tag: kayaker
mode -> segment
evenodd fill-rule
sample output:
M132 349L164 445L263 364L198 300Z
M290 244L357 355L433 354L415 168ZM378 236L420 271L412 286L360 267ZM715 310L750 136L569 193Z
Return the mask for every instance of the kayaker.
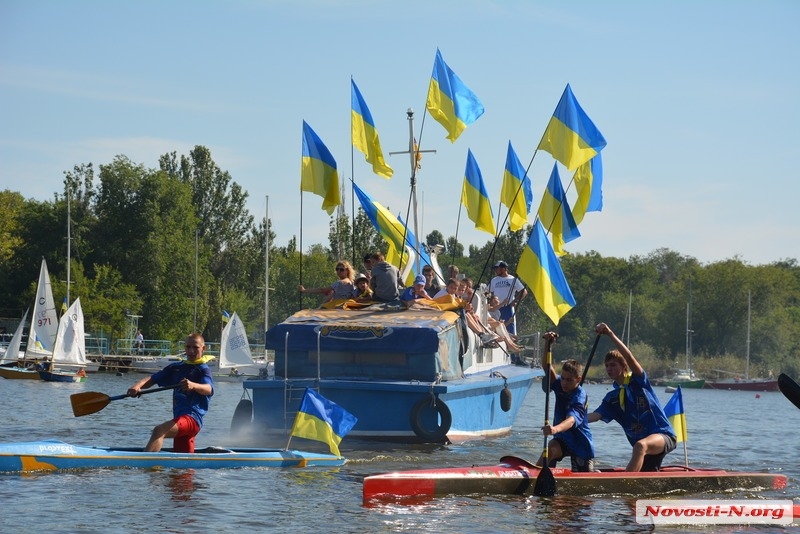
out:
M626 471L658 471L665 455L676 448L676 436L648 379L646 372L633 355L630 350L605 323L598 323L595 333L608 336L618 349L607 353L605 357L605 367L608 377L614 380L614 389L606 395L601 404L595 411L589 414L589 422L603 421L607 423L614 419L622 426L628 440L633 447L632 455Z
M194 438L199 432L203 423L203 417L208 411L210 400L214 393L212 373L206 362L212 358L203 355L205 349L204 338L200 333L193 333L186 339L185 352L187 360L170 364L163 369L137 382L126 392L130 396L135 397L140 395L142 389L146 389L154 385L165 387L177 385L173 392L173 418L155 427L145 448L145 452L157 452L161 450L164 438L173 438L173 452L194 453Z
M573 472L590 472L594 470L594 449L592 436L588 423L587 411L588 397L580 382L584 366L572 358L563 362L560 375L556 374L552 364L551 346L559 336L554 332L548 332L543 335L545 342L545 357L543 361L543 371L550 374L550 388L555 394L554 424L542 426L542 431L545 436L554 436L548 445L548 457L550 467L555 467L556 463L566 456L571 457L571 468ZM541 466L543 461L541 456L536 464ZM546 388L546 381L542 380L542 390Z

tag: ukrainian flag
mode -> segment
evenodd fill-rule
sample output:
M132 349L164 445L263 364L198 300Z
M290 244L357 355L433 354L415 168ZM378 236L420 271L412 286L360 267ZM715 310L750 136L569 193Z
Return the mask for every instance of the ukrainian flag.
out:
M433 118L439 122L448 132L447 138L454 142L467 126L479 118L484 112L484 106L478 98L445 63L440 52L437 47L435 60L427 98L426 108Z
M495 227L491 207L483 180L481 172L471 151L468 148L467 160L462 191L462 204L466 207L469 218L475 223L475 227L488 233L495 237Z
M337 166L333 157L325 145L307 123L303 121L301 181L301 191L311 192L323 197L322 209L326 210L330 216L336 207L341 203Z
M372 164L373 172L386 178L390 178L393 174L393 169L386 164L383 156L377 131L371 114L360 92L351 77L351 106L352 144L365 155L366 161Z
M357 421L356 417L310 388L306 389L290 435L323 442L328 444L333 455L340 456L338 445L346 434L353 428Z
M533 197L530 180L523 168L514 150L510 141L508 145L507 158L501 192L501 201L509 210L509 227L511 231L518 231L526 225Z
M554 158L573 171L599 153L606 144L605 139L577 102L568 83L546 129L538 149L544 150L552 154Z
M580 224L582 221L586 212L593 211L602 211L602 179L603 181L601 155L599 152L595 157L578 168L573 177L578 194L577 200L573 208L572 213L576 224Z
M62 315L66 313L68 309L67 301L67 297L64 297L63 301L62 302L61 311Z
M562 270L557 257L548 241L540 220L536 220L528 241L521 254L517 269L517 275L530 288L543 312L557 325L559 321L576 303Z
M664 412L671 424L676 435L676 442L687 442L687 432L686 421L682 397L682 391L679 385L675 392L668 402L664 405Z
M408 262L415 263L416 256L418 250L423 264L430 264L430 259L427 254L421 251L415 235L407 228L405 224L379 203L374 200L353 182L353 188L365 213L377 231L388 242L389 250L386 256L388 262L401 268ZM403 254L403 263L399 261L400 251L409 251Z
M538 213L539 219L551 234L554 252L560 256L565 254L564 244L581 236L580 232L574 219L563 188L556 163L554 167L540 205Z
M223 310L221 315L221 319L223 323L227 323L229 322L231 318L229 313L227 311Z

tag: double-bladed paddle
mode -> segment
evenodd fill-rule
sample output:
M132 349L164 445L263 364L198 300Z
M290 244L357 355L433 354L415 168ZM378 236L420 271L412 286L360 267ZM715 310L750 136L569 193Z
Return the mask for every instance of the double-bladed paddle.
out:
M110 402L130 397L130 395L126 394L114 396L109 396L105 394L97 392L84 392L71 395L70 400L74 416L78 417L98 412L105 408ZM179 384L176 385L140 391L140 395L175 389L179 387Z
M778 385L780 390L788 400L792 402L796 407L800 408L800 385L787 375L783 373L781 373L778 378Z
M595 353L601 337L601 334L597 334L595 341L592 348L586 364L583 371L579 386L583 384L588 372L589 367L592 361L593 357Z

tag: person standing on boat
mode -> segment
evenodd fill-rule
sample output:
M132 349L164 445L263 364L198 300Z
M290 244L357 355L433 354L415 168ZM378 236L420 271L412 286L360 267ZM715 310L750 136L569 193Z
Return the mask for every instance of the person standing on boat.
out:
M545 357L543 363L543 370L550 375L550 388L555 394L554 424L542 426L542 431L545 436L554 436L548 445L549 467L555 467L556 463L566 456L571 457L571 468L573 472L590 472L594 470L594 458L595 454L587 411L588 396L580 383L583 369L583 365L571 358L563 362L560 376L556 374L552 364L551 346L559 336L554 332L546 332L543 337L545 341ZM542 465L543 460L541 456L536 465ZM546 381L541 382L544 391Z
M665 455L676 448L676 436L653 389L645 371L633 355L630 350L605 323L599 323L596 327L596 334L607 335L618 349L607 352L605 359L605 367L608 377L614 380L614 389L606 395L601 404L595 411L589 414L589 422L603 421L607 423L613 420L617 421L623 429L629 442L633 447L632 455L626 471L658 471Z
M517 277L513 276L508 273L508 264L504 261L497 261L493 267L497 275L491 279L489 290L500 300L500 320L506 323L507 330L512 334L516 334L514 317L516 308L527 295L527 290L524 285Z
M155 427L145 448L145 452L157 452L161 450L165 438L173 438L173 452L193 453L195 437L202 427L203 419L209 408L210 400L214 393L214 388L211 370L206 362L212 358L204 356L205 345L203 336L197 332L186 338L185 353L187 360L170 364L163 369L135 383L126 393L133 398L139 396L142 390L157 384L162 387L177 386L173 391L173 418Z
M398 268L386 261L383 253L379 252L372 253L372 268L370 282L370 287L373 292L373 299L382 302L389 302L398 300L403 283Z

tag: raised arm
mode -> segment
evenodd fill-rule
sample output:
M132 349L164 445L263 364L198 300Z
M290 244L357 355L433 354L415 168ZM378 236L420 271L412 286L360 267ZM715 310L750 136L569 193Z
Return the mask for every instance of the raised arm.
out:
M644 374L644 369L635 358L630 350L614 332L604 323L599 323L596 327L596 333L598 334L607 335L612 341L625 360L631 372L637 376L640 376Z

